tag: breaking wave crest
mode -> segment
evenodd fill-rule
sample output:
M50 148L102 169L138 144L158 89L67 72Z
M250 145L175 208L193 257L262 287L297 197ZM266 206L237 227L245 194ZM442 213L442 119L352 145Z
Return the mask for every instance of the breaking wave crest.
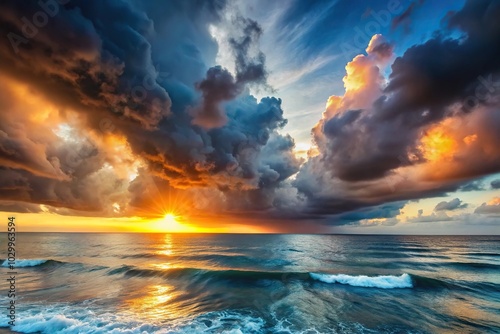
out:
M58 261L42 259L19 259L15 261L14 267L18 268L27 267L32 267L39 266L44 264L54 262L52 263L57 263ZM8 260L4 260L1 266L4 267L9 267L9 263Z
M213 280L236 281L249 283L264 280L275 280L284 281L298 280L302 281L315 280L321 281L327 283L338 283L358 287L367 287L387 289L398 288L414 288L414 282L411 275L405 273L399 276L386 275L378 276L367 276L363 275L355 276L343 274L310 273L292 272L243 271L239 270L212 270L192 268L173 268L165 270L144 269L128 266L123 266L118 268L108 271L108 275L112 275L121 274L128 277L156 277L166 279ZM427 285L425 281L422 285Z
M340 274L333 275L333 274L310 273L310 275L313 279L328 283L336 283L345 284L358 287L369 287L386 289L401 288L413 288L413 283L411 277L405 273L399 276L385 275L372 277L363 275L355 276Z

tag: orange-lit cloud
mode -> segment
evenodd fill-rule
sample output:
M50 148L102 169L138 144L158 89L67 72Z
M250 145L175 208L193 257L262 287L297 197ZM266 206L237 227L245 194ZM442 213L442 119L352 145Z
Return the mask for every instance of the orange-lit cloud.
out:
M441 163L447 161L452 160L457 153L458 148L459 150L459 145L451 135L445 133L443 129L437 126L432 128L422 137L421 142L421 148L424 157L427 161Z
M496 197L494 198L488 202L488 205L500 205L500 197Z
M444 77L433 72L437 51L444 51L450 46L438 39L410 48L403 56L396 58L391 67L392 71L388 78L383 78L381 70L391 59L392 46L382 43L383 39L378 35L373 37L366 50L367 55L358 55L347 65L344 79L345 95L329 98L322 118L312 130L319 154L312 157L302 166L295 183L299 190L306 193L314 208L312 212L318 215L333 213L338 220L345 221L344 211L353 211L387 202L432 196L441 196L476 178L500 171L500 118L498 112L498 91L493 87L486 87L491 94L482 96L482 100L470 95L471 87L484 90L483 81L474 79L474 75L456 85L443 89L439 81ZM449 76L453 75L462 69L454 64L447 69ZM478 47L472 44L461 44L453 40L453 44L465 49ZM370 222L377 222L376 218L369 212L365 212ZM383 58L376 51L377 45L386 51ZM467 59L460 54L456 59L466 65ZM473 106L465 104L473 98L479 102ZM350 219L361 221L362 214L354 215Z
M500 154L500 147L494 143L499 141L495 120L496 110L488 107L480 107L476 112L466 115L447 118L441 122L433 125L423 133L419 147L425 160L420 168L422 177L426 179L437 180L442 179L446 180L463 179L479 174L487 174L498 169L500 165L498 158Z
M494 197L494 198L487 202L488 203L483 203L483 204L476 208L475 213L496 217L500 217L500 197Z

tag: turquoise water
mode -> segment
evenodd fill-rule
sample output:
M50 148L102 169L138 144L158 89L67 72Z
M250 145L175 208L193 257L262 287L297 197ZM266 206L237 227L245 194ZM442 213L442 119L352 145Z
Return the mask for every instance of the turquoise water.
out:
M25 333L41 332L46 333L500 333L500 236L386 236L312 235L219 235L18 233L17 250L17 322L13 330ZM7 327L7 317L1 316L0 327ZM7 281L1 280L0 289L7 292ZM3 292L0 298L3 306L9 301ZM1 240L3 246L7 237L3 233ZM5 276L8 268L2 268Z

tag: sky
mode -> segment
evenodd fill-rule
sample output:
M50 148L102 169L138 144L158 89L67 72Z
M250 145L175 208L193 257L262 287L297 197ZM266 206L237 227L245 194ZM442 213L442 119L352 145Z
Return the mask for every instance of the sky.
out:
M493 0L458 1L398 0L353 1L258 0L108 1L48 0L23 2L10 0L0 3L0 129L0 216L15 216L19 231L115 232L316 233L421 234L500 234L500 2Z

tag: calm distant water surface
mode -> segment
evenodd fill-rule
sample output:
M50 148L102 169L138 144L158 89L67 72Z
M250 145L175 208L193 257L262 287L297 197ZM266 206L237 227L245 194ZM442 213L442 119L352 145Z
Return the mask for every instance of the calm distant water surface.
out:
M17 235L17 325L11 329L25 333L318 333L500 333L500 236L359 236L337 235L223 235L23 233ZM0 327L9 327L3 311L0 318ZM2 310L8 301L6 293L1 292ZM2 278L0 290L6 292L8 283ZM1 234L0 244L5 246L6 234ZM7 250L0 250L4 260ZM5 277L8 268L2 268Z

